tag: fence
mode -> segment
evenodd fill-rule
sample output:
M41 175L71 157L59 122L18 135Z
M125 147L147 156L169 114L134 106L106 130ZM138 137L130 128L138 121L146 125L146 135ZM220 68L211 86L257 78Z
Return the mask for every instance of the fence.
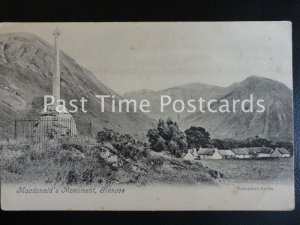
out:
M27 139L32 139L36 138L39 140L55 139L59 136L75 136L73 135L92 136L92 121L84 122L76 121L72 118L47 119L36 119L28 118L30 119L15 120L13 126L13 135L14 139L24 138Z

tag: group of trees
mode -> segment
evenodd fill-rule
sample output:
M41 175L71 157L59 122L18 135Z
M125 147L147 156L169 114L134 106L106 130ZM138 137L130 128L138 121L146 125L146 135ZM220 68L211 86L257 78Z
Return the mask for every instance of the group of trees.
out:
M183 132L179 129L177 123L173 121L169 119L167 121L159 120L158 125L156 129L149 129L147 136L150 144L150 148L155 151L159 152L164 151L168 151L173 155L177 157L181 157L187 150L189 148L195 148L199 149L201 147L208 147L210 142L210 135L204 128L200 127L192 127Z
M164 120L159 120L158 125L156 129L150 129L148 132L147 137L148 137L151 149L158 152L165 150L169 151L172 154L178 157L180 157L183 153L187 151L188 144L185 135L178 127L177 123L169 119L165 122Z

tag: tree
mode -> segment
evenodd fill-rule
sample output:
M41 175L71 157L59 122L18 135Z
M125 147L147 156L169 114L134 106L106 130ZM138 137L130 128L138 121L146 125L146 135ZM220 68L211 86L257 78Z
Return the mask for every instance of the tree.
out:
M156 129L150 129L148 132L147 136L150 143L150 145L151 149L157 152L160 152L166 149L165 141L159 134L158 130Z
M169 119L166 122L160 119L158 123L157 129L150 129L148 132L147 136L150 143L150 146L152 150L159 152L164 150L168 151L172 154L177 157L180 157L187 149L187 144L185 135L178 127L177 123L172 121L173 120Z
M189 149L190 148L196 148L197 150L201 147L208 147L210 143L210 134L204 128L200 127L195 127L193 126L183 132L185 133Z

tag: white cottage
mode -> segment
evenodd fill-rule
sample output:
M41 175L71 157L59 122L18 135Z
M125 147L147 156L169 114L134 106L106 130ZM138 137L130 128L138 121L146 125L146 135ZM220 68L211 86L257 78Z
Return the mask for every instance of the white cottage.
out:
M199 156L196 150L197 149L189 149L187 153L183 156L183 159L188 160L195 160L199 158Z
M199 157L199 159L222 159L222 156L217 149L218 148L212 149L214 148L200 148L197 153L198 153Z
M282 155L279 151L278 149L275 149L272 153L270 157L274 158L278 158L282 157Z
M290 153L287 149L283 148L277 148L274 150L278 150L281 154L281 157L290 157L291 156Z
M219 152L222 157L222 158L227 159L234 158L235 156L235 154L230 150L220 150L217 152Z
M251 156L246 148L234 148L236 149L232 149L232 152L235 154L235 158L242 159L248 159L253 157Z
M257 157L260 158L268 158L270 157L273 150L271 148L267 148L263 147L264 148L260 148L258 151L258 153Z
M267 158L271 157L271 155L273 151L273 149L266 147L251 147L253 148L248 148L248 150L249 154L256 158Z
M212 154L211 159L222 159L223 157L222 156L217 149L215 149L213 155Z

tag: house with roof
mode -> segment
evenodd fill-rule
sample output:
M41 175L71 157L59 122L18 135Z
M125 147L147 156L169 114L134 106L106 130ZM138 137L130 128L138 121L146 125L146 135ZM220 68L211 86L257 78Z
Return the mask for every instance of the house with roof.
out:
M247 148L235 148L231 150L235 155L235 158L240 159L248 159L253 157L253 156L249 154L249 152Z
M197 149L189 149L187 153L183 156L183 159L188 160L195 160L199 158L199 156L196 150Z
M270 157L274 158L278 158L282 157L282 156L281 152L277 149L275 149L272 153Z
M221 159L223 158L221 154L219 152L217 148L200 148L197 153L198 153L199 157L199 159Z
M220 155L221 155L223 159L228 159L235 158L235 154L230 150L220 150L218 151Z
M277 148L272 152L271 157L275 158L278 157L290 157L290 152L284 148Z
M256 158L267 158L271 157L271 155L273 151L273 149L266 147L251 147L253 148L248 148L249 154L254 156Z

